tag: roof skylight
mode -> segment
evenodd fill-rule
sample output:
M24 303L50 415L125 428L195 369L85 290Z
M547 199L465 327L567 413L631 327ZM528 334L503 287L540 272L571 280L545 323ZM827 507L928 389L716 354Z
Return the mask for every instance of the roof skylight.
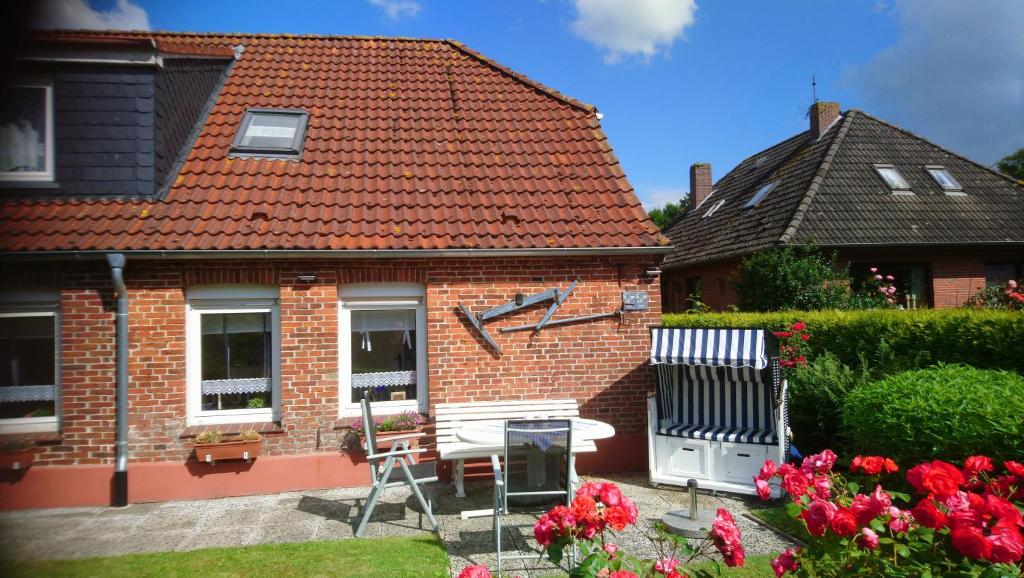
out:
M963 189L960 184L944 166L926 166L925 169L929 174L944 191L949 192L961 192Z
M906 180L893 165L884 165L876 164L874 167L876 171L893 192L910 193L910 185Z
M761 186L744 206L743 209L748 209L757 206L764 198L770 192L778 185L778 181L772 181Z
M262 156L279 157L283 156L290 157L298 156L301 152L308 120L308 113L303 110L289 109L285 110L275 109L250 109L246 111L232 147L232 152Z
M725 200L723 199L718 201L708 209L708 211L703 215L702 219L706 219L712 215L724 204Z

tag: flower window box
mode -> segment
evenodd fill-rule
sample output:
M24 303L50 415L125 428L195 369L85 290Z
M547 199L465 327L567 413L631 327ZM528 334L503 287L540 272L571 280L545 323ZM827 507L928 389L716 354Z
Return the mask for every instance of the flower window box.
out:
M244 460L249 463L261 454L261 448L262 436L251 430L240 433L237 437L230 439L224 439L222 434L218 431L205 432L196 437L194 445L195 456L198 461L215 465L218 461L235 460Z

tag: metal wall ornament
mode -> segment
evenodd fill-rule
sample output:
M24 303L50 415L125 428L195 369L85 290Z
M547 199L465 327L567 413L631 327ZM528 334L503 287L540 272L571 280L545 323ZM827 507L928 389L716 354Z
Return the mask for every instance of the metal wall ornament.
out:
M543 302L552 301L539 323L500 328L498 333L504 333L531 330L535 333L545 328L618 316L622 317L626 311L639 311L647 309L647 291L623 292L623 305L617 311L571 317L552 320L553 315L568 298L579 282L577 278L564 290L553 288L539 293L528 295L518 293L506 303L475 314L465 304L459 303L459 308L465 317L487 343L500 355L503 351L484 326L487 321L503 315L514 313ZM627 293L632 294L627 299Z

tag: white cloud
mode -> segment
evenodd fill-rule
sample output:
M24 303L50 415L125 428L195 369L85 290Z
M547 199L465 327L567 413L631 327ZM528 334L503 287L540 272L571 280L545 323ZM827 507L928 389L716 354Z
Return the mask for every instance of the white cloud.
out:
M895 44L879 52L868 63L845 70L844 81L860 98L866 110L984 163L990 163L1024 145L1024 18L1024 2L1003 0L894 0L891 14L900 21L901 35Z
M668 202L678 203L685 197L689 195L688 189L653 189L640 194L641 201L645 209L649 211L653 209L664 207Z
M97 10L92 8L86 0L36 0L33 9L33 27L44 29L74 29L149 30L148 16L146 10L129 0L117 0L116 5L108 10Z
M421 11L421 6L419 2L415 0L369 0L370 3L379 8L386 14L389 19L396 20L406 17L415 17Z
M639 56L646 60L671 46L677 38L681 37L685 28L695 23L696 0L574 0L577 13L576 18L572 23L573 30L579 37L601 48L605 54L605 61L610 64L616 63L626 56Z

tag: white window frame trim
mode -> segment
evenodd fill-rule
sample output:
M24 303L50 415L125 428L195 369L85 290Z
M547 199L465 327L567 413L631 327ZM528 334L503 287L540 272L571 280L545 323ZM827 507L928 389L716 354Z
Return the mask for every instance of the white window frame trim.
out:
M397 401L373 401L372 406L375 415L388 415L411 411L425 413L428 408L428 382L425 287L418 284L396 283L367 283L344 285L339 288L338 330L338 353L339 368L338 377L338 413L340 418L361 416L359 403L352 403L351 373L352 369L351 342L351 314L352 310L414 309L416 316L416 349L417 399Z
M281 354L280 321L279 303L277 299L236 297L228 297L232 293L242 294L238 292L226 292L222 298L202 299L190 299L186 303L186 426L271 422L280 421ZM228 314L233 313L271 313L272 346L271 407L265 408L202 411L201 386L201 314Z
M890 191L893 195L914 195L911 185L904 175L900 172L896 166L891 164L876 164L872 165L877 175L883 183ZM882 173L883 170L892 170L907 186L905 187L895 187L889 183Z
M924 168L930 177L943 191L946 195L953 196L967 196L961 183L953 176L951 171L946 166L940 165L925 165ZM947 189L936 175L937 172L943 172L956 186Z
M60 330L61 322L59 309L48 309L34 308L21 311L8 311L0 312L0 318L25 317L52 317L54 324L54 385L54 415L45 417L0 419L0 434L39 433L59 432L60 421L61 393L61 347Z
M54 108L53 85L52 81L37 81L33 82L15 82L8 86L15 88L44 88L46 102L45 111L45 136L46 140L45 163L45 170L32 172L0 171L0 180L8 182L53 182L55 178L55 149Z

